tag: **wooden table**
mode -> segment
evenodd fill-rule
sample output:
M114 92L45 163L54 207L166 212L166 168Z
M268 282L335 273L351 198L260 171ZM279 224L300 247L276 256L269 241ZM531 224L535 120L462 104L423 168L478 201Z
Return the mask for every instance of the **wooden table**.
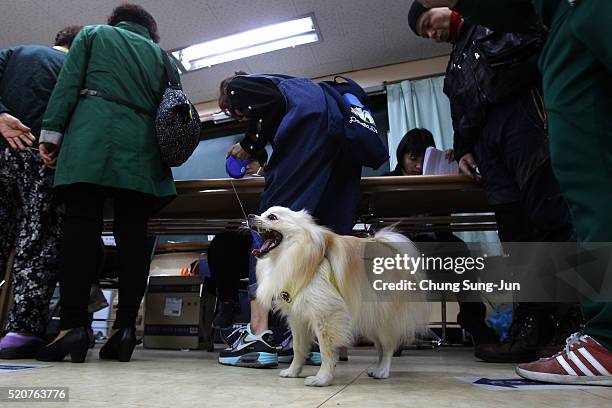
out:
M495 219L485 198L482 188L467 176L462 175L437 176L367 177L361 179L361 194L358 205L357 222L377 228L393 224L397 230L404 233L418 231L479 231L496 229ZM244 215L236 197L237 192L246 213L258 213L259 199L264 187L264 179L217 179L182 181L177 182L178 197L149 221L150 234L183 236L214 234L239 228L244 222ZM445 343L447 322L446 301L441 299L441 318L442 336L439 343ZM111 219L105 221L105 231L112 231Z
M465 175L435 176L367 177L361 179L361 193L357 213L357 223L373 224L377 227L396 223L401 232L428 230L473 231L496 229L495 220L487 203L482 188ZM260 178L238 179L217 179L182 181L177 182L178 197L158 214L151 219L149 226L151 233L169 235L191 235L214 234L224 230L238 228L244 220L244 216L233 189L232 182L247 214L258 212L259 198L264 186L264 180Z

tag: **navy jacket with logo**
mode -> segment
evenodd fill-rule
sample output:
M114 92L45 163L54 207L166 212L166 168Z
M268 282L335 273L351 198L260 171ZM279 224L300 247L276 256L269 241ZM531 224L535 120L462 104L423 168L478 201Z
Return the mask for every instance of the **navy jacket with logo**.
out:
M252 112L247 138L241 144L251 150L260 148L268 142L272 144L273 150L265 170L266 183L260 204L261 213L273 206L284 206L294 210L307 209L320 223L340 234L347 234L351 232L358 203L362 165L377 168L388 159L388 154L373 125L362 120L345 102L340 94L324 83L318 84L306 79L272 75L251 75L232 80L227 87L233 106L246 113ZM266 82L278 90L276 97L262 98L259 91L256 96L249 93L249 83L255 84L253 89L261 90ZM257 123L264 123L258 133ZM274 90L267 92L274 95Z

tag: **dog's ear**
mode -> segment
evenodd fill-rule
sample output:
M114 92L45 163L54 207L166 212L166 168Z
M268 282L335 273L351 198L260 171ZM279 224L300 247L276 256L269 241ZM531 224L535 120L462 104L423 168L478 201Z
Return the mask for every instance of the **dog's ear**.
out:
M307 210L303 209L296 213L300 216L299 217L307 221L308 222L314 222L314 220L313 218Z

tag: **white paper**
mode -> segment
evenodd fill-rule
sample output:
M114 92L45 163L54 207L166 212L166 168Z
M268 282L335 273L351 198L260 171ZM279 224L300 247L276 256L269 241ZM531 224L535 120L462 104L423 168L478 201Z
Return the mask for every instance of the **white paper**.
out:
M445 152L432 147L428 147L425 152L423 168L423 175L435 175L458 174L459 170L457 162L453 160L450 164L448 161Z
M164 316L171 317L180 317L182 313L182 298L166 297L165 299Z
M102 240L104 245L107 246L115 247L116 246L116 242L114 236L110 235L102 235Z

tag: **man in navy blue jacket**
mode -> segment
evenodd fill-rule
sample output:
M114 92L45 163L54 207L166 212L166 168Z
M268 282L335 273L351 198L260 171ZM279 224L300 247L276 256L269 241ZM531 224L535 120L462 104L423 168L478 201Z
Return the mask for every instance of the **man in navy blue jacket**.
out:
M340 234L349 234L352 229L358 202L362 166L377 168L388 159L388 153L367 110L367 96L360 87L350 81L316 83L304 78L295 78L283 75L237 75L221 82L219 106L233 116L248 123L244 140L231 148L229 153L240 160L253 157L270 142L273 152L265 168L266 185L260 201L260 213L273 206L283 206L296 210L307 209L320 224L328 227ZM236 347L223 351L220 356L220 363L234 365L257 366L275 365L276 350L269 344L268 311L251 301L252 313L251 326L246 329ZM249 290L252 300L257 287L253 272ZM258 353L258 361L254 363L248 353ZM250 348L241 346L252 342Z

